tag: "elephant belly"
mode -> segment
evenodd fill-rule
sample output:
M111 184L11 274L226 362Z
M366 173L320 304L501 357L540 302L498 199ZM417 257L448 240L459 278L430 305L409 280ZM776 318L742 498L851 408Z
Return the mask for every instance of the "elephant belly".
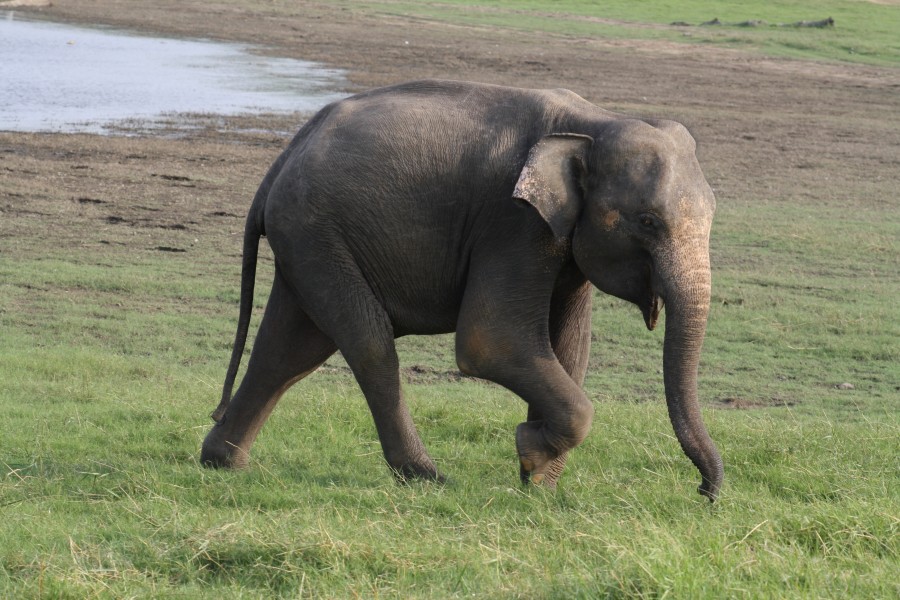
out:
M468 264L466 244L459 241L465 238L456 233L451 219L435 217L429 220L420 213L414 218L400 216L383 210L374 215L358 205L345 207L341 215L327 214L335 209L336 201L325 211L306 210L301 203L281 203L276 199L267 207L266 220L267 237L278 264L299 294L305 310L312 316L334 313L340 304L345 318L355 319L354 312L363 308L367 302L362 297L370 291L389 317L396 336L454 332L465 285Z
M469 213L459 199L436 200L432 197L407 192L381 201L373 198L362 208L356 203L346 202L336 220L340 219L341 240L367 284L390 317L396 335L445 333L454 331L465 285L472 239Z
M450 266L443 265L437 258L428 258L428 252L394 256L380 267L374 267L369 260L362 260L360 266L373 292L390 317L396 336L415 334L425 335L451 332L455 330L462 297L463 281Z

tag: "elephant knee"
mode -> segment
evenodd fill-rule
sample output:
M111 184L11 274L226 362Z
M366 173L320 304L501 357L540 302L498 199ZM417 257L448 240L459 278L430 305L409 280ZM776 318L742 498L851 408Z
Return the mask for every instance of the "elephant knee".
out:
M577 446L582 443L587 436L591 429L594 415L594 406L586 396L581 398L577 401L571 417L569 429L570 429L573 444Z
M349 365L357 375L376 372L396 372L399 367L399 363L393 339L391 336L373 336L357 340L353 345L341 350Z
M581 444L587 436L591 430L594 412L593 404L588 400L586 396L582 396L555 414L551 414L547 420L549 426L551 439L547 440L559 451L571 449Z

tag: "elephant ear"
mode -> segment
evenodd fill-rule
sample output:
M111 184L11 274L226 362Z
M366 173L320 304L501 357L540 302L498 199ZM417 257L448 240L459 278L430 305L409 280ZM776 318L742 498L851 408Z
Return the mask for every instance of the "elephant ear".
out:
M556 238L570 237L582 208L587 153L593 142L591 137L578 134L552 134L544 137L532 147L513 192L513 197L525 201L534 206L550 227Z

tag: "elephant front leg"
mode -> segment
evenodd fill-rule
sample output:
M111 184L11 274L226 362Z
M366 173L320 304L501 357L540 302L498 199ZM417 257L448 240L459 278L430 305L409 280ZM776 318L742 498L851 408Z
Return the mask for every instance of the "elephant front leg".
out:
M530 420L520 424L516 430L516 445L520 463L520 476L522 480L554 488L564 468L568 452L582 442L590 430L593 416L593 407L588 399L583 394L567 397L551 396L551 402L547 402L541 411L545 418L538 420Z
M591 318L593 287L575 266L571 266L560 273L552 298L549 317L549 331L552 348L559 362L572 379L579 387L583 387L587 370L591 341ZM533 482L554 489L568 459L568 451L563 451L546 468L542 481L534 481L531 477L532 465L520 464L520 477L523 483ZM520 425L517 431L517 440L522 439L520 446L526 446L528 437L530 436L528 422L540 422L545 417L532 405L528 405L527 422Z
M580 387L563 367L553 352L547 330L537 325L530 329L522 324L541 322L533 319L493 320L477 315L470 319L461 319L457 334L457 362L464 373L496 382L520 396L529 404L529 415L539 418L520 424L516 432L516 443L520 464L520 474L523 480L554 487L565 464L566 453L581 443L590 429L593 416L593 406Z
M535 469L535 465L530 461L522 459L522 455L520 452L520 479L523 484L534 483L554 490L563 471L569 454L567 450L560 453L548 466L543 469L543 476L539 475L536 479L532 477L532 473ZM543 422L543 417L533 407L529 407L526 422L522 423L517 427L516 436L517 450L528 446L527 439L529 437L528 424Z

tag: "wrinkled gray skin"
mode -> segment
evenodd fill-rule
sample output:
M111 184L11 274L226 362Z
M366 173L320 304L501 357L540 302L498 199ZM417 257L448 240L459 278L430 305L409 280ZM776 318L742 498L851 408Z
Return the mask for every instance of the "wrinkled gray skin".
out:
M442 479L425 449L403 400L394 339L404 335L456 332L456 362L463 373L497 382L526 400L528 420L518 426L515 436L522 480L554 487L570 450L583 442L591 427L593 408L582 389L590 345L591 286L638 305L651 331L665 302L664 380L669 414L680 445L703 476L699 491L713 501L724 477L721 458L702 421L697 398L697 370L710 302L709 232L716 202L695 158L695 141L683 126L672 121L639 120L604 111L567 90L527 90L459 82L421 81L375 90L327 106L303 127L268 172L250 208L245 231L240 320L216 424L204 440L201 461L211 467L242 467L262 425L286 389L313 371L339 348L352 370L369 404L388 465L398 478ZM259 237L266 236L276 258L274 283L245 376L233 399L230 394L248 331Z

